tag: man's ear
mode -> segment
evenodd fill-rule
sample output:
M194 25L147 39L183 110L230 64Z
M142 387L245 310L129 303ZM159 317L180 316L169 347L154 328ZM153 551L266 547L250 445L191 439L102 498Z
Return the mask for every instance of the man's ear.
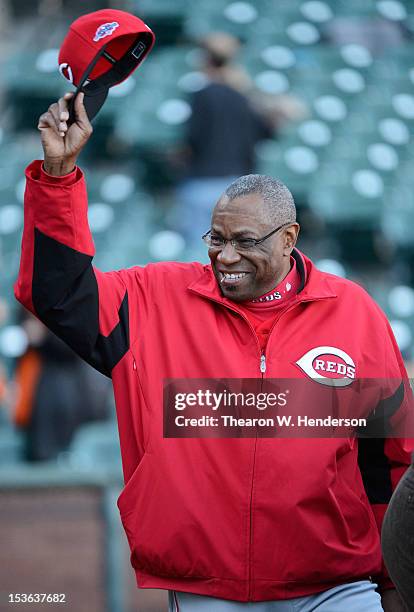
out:
M293 223L285 229L284 236L284 244L283 255L286 257L290 256L291 253L296 244L299 235L300 227L298 223Z

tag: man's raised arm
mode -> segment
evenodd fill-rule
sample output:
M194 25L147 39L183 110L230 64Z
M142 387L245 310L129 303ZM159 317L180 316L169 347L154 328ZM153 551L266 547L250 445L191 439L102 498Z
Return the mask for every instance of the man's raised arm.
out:
M45 162L35 161L26 169L25 216L19 276L15 286L16 298L77 352L82 357L107 376L129 348L128 291L123 272L102 273L92 267L94 246L87 219L87 194L83 173L76 166L76 159L93 132L83 104L83 94L78 95L75 102L76 121L68 127L68 103L73 94L67 94L40 117L38 126L40 130Z

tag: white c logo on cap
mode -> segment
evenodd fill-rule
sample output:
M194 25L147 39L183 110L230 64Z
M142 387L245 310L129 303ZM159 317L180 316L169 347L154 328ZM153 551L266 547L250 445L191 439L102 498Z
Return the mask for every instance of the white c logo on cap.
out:
M73 74L70 65L67 63L61 63L59 66L59 71L62 76L71 83L73 84ZM67 74L66 74L62 71L66 70Z

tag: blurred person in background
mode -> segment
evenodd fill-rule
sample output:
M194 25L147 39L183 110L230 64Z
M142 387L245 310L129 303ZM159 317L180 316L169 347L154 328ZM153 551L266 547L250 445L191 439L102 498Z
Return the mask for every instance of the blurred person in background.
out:
M26 311L22 311L21 324L27 335L28 347L24 354L18 359L15 370L13 419L17 427L26 433L25 456L28 461L40 461L56 459L60 452L68 450L74 435L80 426L89 421L102 420L109 418L108 396L110 392L110 386L105 379L81 360L68 346L52 333L37 319Z
M205 86L193 94L191 101L191 115L188 122L184 149L181 153L185 176L177 190L177 230L182 232L192 246L199 241L199 237L209 225L211 213L211 203L216 201L230 183L238 176L251 173L254 168L254 149L258 141L275 137L279 123L302 114L305 109L293 99L282 96L279 101L273 96L259 96L245 70L234 61L241 45L238 39L224 32L216 32L208 35L200 43L204 61Z

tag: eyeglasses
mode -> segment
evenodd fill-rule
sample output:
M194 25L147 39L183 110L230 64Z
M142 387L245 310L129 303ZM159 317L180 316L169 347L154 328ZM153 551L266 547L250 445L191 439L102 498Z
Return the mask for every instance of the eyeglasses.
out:
M281 225L262 238L261 239L245 238L226 239L219 235L214 233L211 229L202 236L202 238L209 248L223 250L229 241L237 252L241 252L254 250L258 245L262 243L285 226L292 224L294 222L288 222Z

